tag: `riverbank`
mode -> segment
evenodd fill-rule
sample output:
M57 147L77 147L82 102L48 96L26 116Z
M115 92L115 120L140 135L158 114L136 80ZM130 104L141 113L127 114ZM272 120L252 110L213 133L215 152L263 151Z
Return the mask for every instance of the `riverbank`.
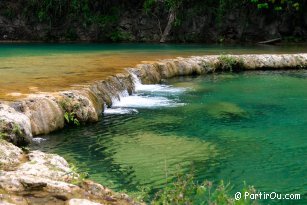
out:
M36 95L32 95L25 99L14 102L4 102L0 104L1 136L16 145L21 146L28 144L33 140L33 136L44 134L78 123L97 122L105 107L111 107L114 99L119 99L123 95L132 94L135 88L135 84L139 80L145 84L151 84L160 83L162 79L171 78L176 76L193 75L204 75L215 72L233 72L259 70L302 69L306 69L307 65L307 54L286 54L282 55L218 55L183 58L172 59L137 65L135 68L127 68L126 72L112 76L105 80L96 82L79 90L75 90ZM6 192L19 192L29 187L31 192L37 188L44 189L49 186L51 190L54 188L52 182L45 184L36 184L32 182L27 183L23 182L21 176L28 175L31 179L42 178L42 182L48 178L55 181L73 181L74 177L69 176L64 178L58 178L59 175L63 177L63 173L71 173L71 170L65 161L57 156L45 154L36 151L25 154L17 147L3 141L3 148L0 150L11 150L2 161L4 165L2 173L5 177L0 181L0 186ZM43 169L47 170L48 175L36 175L38 169L42 168L39 166L44 166ZM53 161L58 161L62 164L49 167L46 164L54 165ZM12 167L19 167L15 170L6 170L9 165ZM15 180L9 181L11 175L12 179L17 177L17 189ZM68 201L69 197L62 197L61 201ZM20 158L20 161L9 161L13 158ZM32 167L26 171L22 167Z
M87 204L91 205L106 204L142 204L136 202L124 194L116 193L101 185L85 179L83 175L76 172L76 169L69 165L65 159L57 155L44 153L39 151L35 151L27 152L1 139L0 144L0 204L15 204L19 205L36 204L67 204L72 205Z

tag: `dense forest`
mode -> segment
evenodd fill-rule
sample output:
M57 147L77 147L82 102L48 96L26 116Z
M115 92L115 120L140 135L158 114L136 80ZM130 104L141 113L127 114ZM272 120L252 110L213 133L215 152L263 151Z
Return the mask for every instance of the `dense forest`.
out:
M91 0L1 0L0 5L0 40L5 41L15 40L36 41L89 41L112 42L204 42L208 43L241 42L253 42L277 38L292 42L303 41L307 39L307 2L303 0L185 0L102 0L95 1Z

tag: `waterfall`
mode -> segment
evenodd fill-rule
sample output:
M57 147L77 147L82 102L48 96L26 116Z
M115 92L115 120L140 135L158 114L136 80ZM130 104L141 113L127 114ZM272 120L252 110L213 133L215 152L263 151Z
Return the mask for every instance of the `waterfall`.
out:
M142 86L141 80L138 78L136 74L131 71L129 73L132 77L133 82L135 87L139 87Z
M135 87L135 91L138 92L159 92L174 93L178 93L182 92L186 90L185 88L177 88L169 85L161 84L142 84L140 79L137 76L137 75L131 72L131 76L132 76Z
M119 99L116 98L112 99L112 108L105 109L104 114L127 114L138 113L138 109L146 108L149 109L154 109L160 107L172 107L181 106L185 104L178 102L178 100L173 98L179 95L187 89L181 88L177 88L169 85L157 84L142 84L140 80L135 73L130 72L135 87L135 93L129 96L127 91L123 92L119 95Z

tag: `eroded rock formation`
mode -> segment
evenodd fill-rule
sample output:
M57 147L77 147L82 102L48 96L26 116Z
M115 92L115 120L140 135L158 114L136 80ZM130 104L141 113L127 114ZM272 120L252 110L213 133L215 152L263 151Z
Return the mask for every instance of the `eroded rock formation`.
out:
M1 167L0 176L0 204L7 203L20 205L35 204L141 204L135 202L127 196L123 194L117 194L99 184L87 180L83 180L69 165L65 159L57 155L44 153L39 151L34 151L27 153L22 152L22 150L14 145L3 140L0 140L0 163Z

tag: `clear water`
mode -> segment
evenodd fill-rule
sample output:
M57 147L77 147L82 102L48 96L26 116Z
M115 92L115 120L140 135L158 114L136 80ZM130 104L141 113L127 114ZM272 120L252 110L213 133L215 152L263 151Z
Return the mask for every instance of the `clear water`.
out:
M133 67L144 61L152 61L169 58L174 58L179 56L186 57L193 55L215 54L228 53L236 54L247 53L292 53L307 52L307 45L277 46L225 46L219 45L181 44L177 45L153 44L0 44L0 100L13 100L25 97L30 93L49 92L71 89L88 84L96 80L101 80L113 74L123 72L123 68Z
M123 98L104 114L101 121L95 124L65 130L43 137L47 139L34 147L46 151L60 154L70 161L75 163L81 170L90 173L90 178L116 190L126 190L130 192L137 190L139 186L150 186L154 188L160 188L165 186L165 179L170 177L177 172L189 172L193 166L198 181L206 179L216 182L223 180L234 185L233 192L241 190L243 182L255 186L257 190L264 192L293 193L300 193L305 198L292 204L307 204L307 184L307 71L284 72L248 72L237 74L218 74L192 78L193 77L177 78L166 81L163 85L138 86L138 91L136 95ZM290 201L282 201L286 204L291 204Z

